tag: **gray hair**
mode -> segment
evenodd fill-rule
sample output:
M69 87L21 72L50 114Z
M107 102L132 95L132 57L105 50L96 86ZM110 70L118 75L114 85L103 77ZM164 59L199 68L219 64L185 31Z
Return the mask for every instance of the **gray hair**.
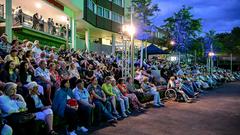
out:
M12 91L12 89L17 87L17 84L12 82L9 82L5 84L4 89L4 93L7 94L11 89Z

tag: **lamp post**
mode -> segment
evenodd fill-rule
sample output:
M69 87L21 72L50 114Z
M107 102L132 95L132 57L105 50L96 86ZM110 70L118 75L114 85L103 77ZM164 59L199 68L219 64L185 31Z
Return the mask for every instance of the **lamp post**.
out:
M213 62L213 56L215 55L214 52L210 52L208 53L209 59L209 68L210 74L212 74Z
M131 50L130 48L131 56L131 74L133 78L134 72L134 41L135 27L134 28L133 24L129 25L123 25L123 26L122 30L124 34L126 32L130 37L130 46ZM129 53L128 54L129 56Z
M176 42L173 40L171 40L170 43L170 45L175 46ZM178 65L180 65L180 52L178 52L177 56L178 54Z

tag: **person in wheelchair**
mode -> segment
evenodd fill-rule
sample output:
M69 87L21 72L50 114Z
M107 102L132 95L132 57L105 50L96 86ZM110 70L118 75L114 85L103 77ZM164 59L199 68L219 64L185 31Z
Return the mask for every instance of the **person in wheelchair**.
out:
M177 86L175 80L175 76L174 76L170 77L170 78L167 85L167 89L172 89L176 90L176 92L180 94L185 102L190 103L192 102L192 99L190 98L189 97L183 90L178 87L180 86Z
M159 91L158 93L157 88L154 84L150 83L149 82L147 77L144 77L141 86L144 92L151 94L154 96L154 106L157 107L164 107L164 105L161 101Z

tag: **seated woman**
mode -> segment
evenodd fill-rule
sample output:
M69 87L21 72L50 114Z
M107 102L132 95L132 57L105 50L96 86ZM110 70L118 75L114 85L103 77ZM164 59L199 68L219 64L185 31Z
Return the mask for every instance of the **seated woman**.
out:
M113 92L112 89L113 91L111 83L111 78L112 77L108 76L105 78L105 82L102 86L102 89L106 95L107 96L107 100L108 100L110 101L112 105L113 111L112 113L118 118L120 118L119 114L116 108L116 96Z
M29 83L33 81L34 77L34 70L29 67L29 63L25 61L23 61L22 63L21 61L19 72L20 83L21 82L23 86L25 86ZM40 85L38 85L38 92L42 94L44 94L44 91L42 86Z
M141 86L144 92L145 91L147 93L152 94L154 97L154 103L153 103L155 107L164 107L164 105L161 101L160 99L160 95L158 91L157 92L157 87L155 85L151 84L148 82L148 78L146 77L144 77Z
M178 88L177 88L175 80L175 77L173 76L171 77L170 77L167 87L169 89L175 89L177 92L181 94L185 102L190 103L192 102L191 98L190 98L186 95L184 91Z
M152 95L149 94L144 92L143 89L139 88L141 89L136 89L134 86L133 80L132 77L127 77L126 81L126 85L127 89L130 93L134 93L138 98L141 102L142 101L147 97L152 98L150 96Z
M26 98L27 107L29 112L31 113L35 113L36 115L36 120L42 120L46 122L48 126L48 130L49 134L54 135L58 134L53 130L53 113L51 107L52 106L48 106L45 99L43 95L38 92L38 84L35 82L31 82L26 85L29 91L29 95Z
M21 128L20 127L24 126L25 128L28 127L28 134L33 134L36 132L32 131L36 128L34 122L34 118L37 116L33 113L29 113L27 112L26 103L24 100L24 99L20 94L16 94L17 84L16 84L12 82L9 82L5 84L4 88L3 95L0 96L0 109L2 113L2 115L8 122L14 130L16 132L20 134L26 134L23 130L25 129ZM24 121L20 118L25 117L25 119Z
M61 79L63 80L70 79L70 74L67 68L67 65L65 61L59 63L61 67L58 71L59 75L61 75Z
M12 61L13 61L16 66L19 66L20 62L18 56L17 58L18 50L14 49L13 48L10 52L10 54L5 57L4 60L5 62Z
M116 99L119 103L121 108L122 116L124 118L126 118L128 113L129 114L132 113L128 110L130 109L129 102L129 98L125 96L123 96L121 92L118 88L116 84L116 81L113 77L111 80L112 90L115 95L116 95Z
M4 70L2 71L0 77L1 75L1 81L4 82L10 82L19 83L19 76L16 70L16 66L14 62L15 61L11 61L11 60L6 63L5 64Z
M100 121L100 119L102 115L106 118L109 123L115 123L117 122L117 118L113 116L110 112L111 112L111 109L108 110L104 105L110 104L109 103L106 98L106 96L102 89L101 90L101 86L99 85L96 77L94 77L91 81L91 83L87 88L89 92L92 96L93 100L94 105L95 103L96 108L98 108L97 112L96 123L99 123Z
M70 74L70 78L74 78L74 77L78 79L80 79L80 75L74 63L71 63L69 67L69 70L68 70Z
M138 110L136 111L141 111L143 110L143 106L139 101L137 97L134 93L129 93L127 88L125 84L125 80L124 79L120 79L118 80L118 84L117 86L123 95L129 98L131 102L129 102L133 105L133 109Z
M91 81L95 76L94 75L93 66L90 64L86 70L85 73L86 85L88 85L92 82Z
M61 78L61 77L56 70L56 64L54 63L50 63L49 66L50 70L49 68L50 76L51 80L56 89L60 88Z

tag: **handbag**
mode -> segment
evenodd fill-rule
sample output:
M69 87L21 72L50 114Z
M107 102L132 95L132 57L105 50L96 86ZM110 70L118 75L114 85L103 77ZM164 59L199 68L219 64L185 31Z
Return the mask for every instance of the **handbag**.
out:
M18 113L14 113L12 114L8 117L8 121L12 122L10 123L19 124L23 124L31 121L35 119L36 115L35 117L34 113L22 112Z

